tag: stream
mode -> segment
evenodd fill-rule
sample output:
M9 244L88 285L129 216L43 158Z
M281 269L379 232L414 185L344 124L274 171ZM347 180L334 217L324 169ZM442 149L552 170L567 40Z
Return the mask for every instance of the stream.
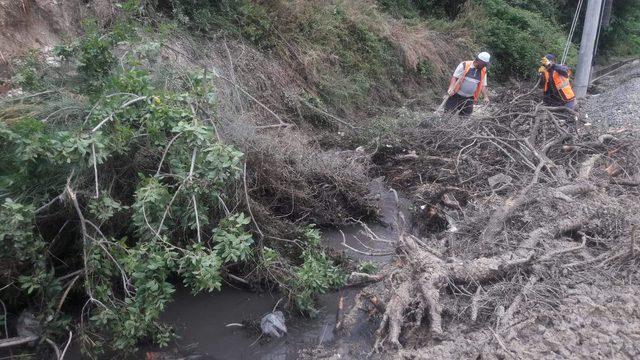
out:
M280 339L260 335L258 331L231 324L257 320L274 309L280 298L278 293L256 293L227 286L220 292L193 296L187 289L178 287L173 301L163 313L162 321L174 328L179 338L164 349L153 348L143 349L139 358L150 360L185 359L232 360L280 360L299 359L301 351L311 351L315 348L355 348L370 349L373 343L373 334L378 325L369 321L365 313L356 326L358 330L348 335L336 336L334 332L340 292L331 292L320 297L318 305L319 312L315 318L311 319L285 314L288 333ZM393 255L379 256L369 256L346 248L342 245L343 235L348 245L364 252L394 252L394 244L372 240L361 234L362 226L353 225L340 228L327 229L322 232L323 245L341 251L353 259L375 262L381 267L391 259ZM380 180L376 180L371 191L378 203L381 222L368 225L373 232L382 238L395 241L398 235L394 225L399 209L406 217L410 202L402 197L396 202L396 195ZM351 305L359 289L344 289L345 310ZM78 352L69 358L80 359Z

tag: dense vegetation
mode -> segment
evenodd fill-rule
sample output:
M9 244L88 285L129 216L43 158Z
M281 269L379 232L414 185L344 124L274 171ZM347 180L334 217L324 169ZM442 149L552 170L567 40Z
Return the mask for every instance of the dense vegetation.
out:
M604 28L601 36L600 47L604 54L610 56L627 56L640 54L640 6L637 1L631 0L615 0L611 19L608 25Z
M260 3L235 0L199 1L174 0L167 3L175 17L193 29L206 32L218 27L248 39L264 49L277 50L280 43L291 41L303 48L337 54L342 61L339 72L326 81L332 85L336 79L348 79L341 82L342 91L336 95L335 86L325 87L320 93L327 99L341 98L339 105L359 94L360 99L376 85L389 87L383 79L394 79L402 74L402 69L396 66L403 61L394 47L394 40L372 24L380 16L375 9L358 4L362 12L356 22L344 13L349 6L345 2L337 1L330 6L314 5L309 6L314 12L299 13L291 6L278 1ZM448 0L377 0L379 9L410 24L425 20L436 29L465 32L474 39L477 47L486 49L494 55L495 65L492 71L500 80L510 77L529 78L535 76L536 64L541 54L552 52L561 54L578 0L537 1L503 0L452 1ZM603 28L600 44L601 54L608 56L639 54L640 6L632 0L614 1L610 23ZM575 44L569 51L568 65L576 66L577 53ZM572 42L579 43L581 34L581 20ZM337 70L322 68L322 73L330 74Z
M0 287L9 308L16 312L29 308L37 314L43 338L59 339L76 321L66 311L70 297L81 304L80 334L85 350L96 357L110 351L133 350L142 340L166 345L172 331L157 320L180 282L195 293L220 290L224 278L246 274L254 287L276 287L288 296L290 308L313 315L316 296L344 284L344 272L320 245L320 233L313 223L333 224L336 217L358 217L369 212L364 199L366 166L356 167L353 160L337 160L302 152L306 143L288 153L275 149L272 137L252 134L248 146L222 139L222 122L218 112L221 93L208 70L165 66L160 61L166 35L176 31L199 40L236 39L293 73L302 85L284 116L301 127L338 128L325 111L342 114L375 112L375 105L394 105L414 96L417 89L431 88L439 95L454 65L482 47L494 55L493 73L498 79L533 77L539 57L546 52L562 52L575 1L484 0L463 2L438 0L296 2L229 0L129 0L118 3L119 16L105 27L88 22L81 38L54 48L55 65L42 60L43 56L34 51L16 64L13 85L25 92L0 102ZM610 56L640 53L640 7L633 0L615 2L612 23L602 34L601 50ZM264 202L255 201L247 192L247 178L253 174ZM372 124L368 130L373 134L388 124ZM278 202L295 203L290 210ZM576 61L574 47L569 62Z
M313 314L315 296L344 283L344 274L320 248L319 231L311 226L302 227L293 242L303 250L283 253L267 247L256 247L257 235L250 232L251 217L242 202L243 153L220 141L216 128L216 91L206 71L180 72L156 68L160 44L143 42L135 36L135 23L125 21L106 34L90 23L84 36L76 41L54 49L62 63L52 67L38 61L34 52L21 63L13 81L30 95L11 98L2 103L0 130L0 178L2 204L0 210L0 250L3 274L2 283L10 308L31 306L42 326L42 339L58 337L69 325L70 318L61 311L68 296L83 298L80 335L85 352L96 357L108 351L133 350L142 339L163 345L171 338L171 330L157 321L173 294L176 274L193 293L220 290L224 276L233 268L252 267L260 273L280 272L281 290L290 295L294 305L305 314ZM116 45L128 44L129 51L117 54Z

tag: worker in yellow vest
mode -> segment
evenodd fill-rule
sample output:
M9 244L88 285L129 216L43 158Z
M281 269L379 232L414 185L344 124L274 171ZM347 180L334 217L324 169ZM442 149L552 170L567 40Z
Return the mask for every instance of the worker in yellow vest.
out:
M448 92L449 97L447 99L444 106L445 111L451 113L457 113L463 116L470 116L473 111L474 104L477 103L480 95L484 96L485 101L489 102L487 87L487 68L490 63L490 54L486 52L480 52L474 61L464 61L458 65L450 81Z
M556 64L556 56L552 54L546 54L541 60L541 66L539 69L539 74L541 78L541 84L544 96L543 101L546 106L564 106L570 109L574 109L575 105L575 96L569 80L570 74L569 68L563 65Z

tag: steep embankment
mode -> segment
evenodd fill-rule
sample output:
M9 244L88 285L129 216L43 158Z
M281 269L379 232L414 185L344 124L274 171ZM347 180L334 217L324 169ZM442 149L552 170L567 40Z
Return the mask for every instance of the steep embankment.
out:
M1 0L0 5L0 77L5 78L11 75L15 61L32 49L50 51L52 47L66 39L72 39L77 36L84 20L90 17L96 17L104 24L108 24L114 17L116 13L115 2L108 0L97 0L83 1L77 0L67 1L45 0Z
M315 225L334 226L377 216L369 191L371 163L367 152L320 147L317 134L353 132L366 125L371 114L414 98L411 91L446 82L446 68L463 55L464 48L448 44L449 35L427 30L424 23L410 24L378 12L372 2L278 4L277 19L266 17L264 9L252 3L236 4L232 23L219 23L197 37L157 13L149 19L128 1L112 9L117 15L109 27L99 21L87 24L78 38L63 42L53 52L46 46L13 63L10 85L13 91L2 99L0 114L2 204L0 208L0 289L10 317L9 333L18 344L28 344L31 336L41 337L44 345L73 341L91 353L126 353L145 341L165 345L172 335L159 320L179 281L194 293L220 290L224 281L248 288L281 291L285 300L279 304L295 313L314 313L318 296L345 283L345 269L356 265L344 260L341 268L325 250ZM50 41L62 37L57 27L42 19L43 5L30 14L25 36L36 27L51 32ZM417 102L429 103L432 93L422 92ZM84 5L80 2L64 2L72 10ZM368 6L371 12L362 17L359 6ZM51 349L43 345L37 349L43 356Z

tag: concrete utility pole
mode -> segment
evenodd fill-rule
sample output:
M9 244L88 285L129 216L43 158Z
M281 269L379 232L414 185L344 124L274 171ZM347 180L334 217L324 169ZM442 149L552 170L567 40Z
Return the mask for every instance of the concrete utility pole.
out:
M585 97L587 92L592 66L594 50L600 22L603 0L588 0L584 26L582 36L577 69L576 70L576 77L574 85L574 92L578 98Z
M602 18L602 22L601 27L606 27L610 25L611 16L612 12L613 0L605 0L605 3Z

